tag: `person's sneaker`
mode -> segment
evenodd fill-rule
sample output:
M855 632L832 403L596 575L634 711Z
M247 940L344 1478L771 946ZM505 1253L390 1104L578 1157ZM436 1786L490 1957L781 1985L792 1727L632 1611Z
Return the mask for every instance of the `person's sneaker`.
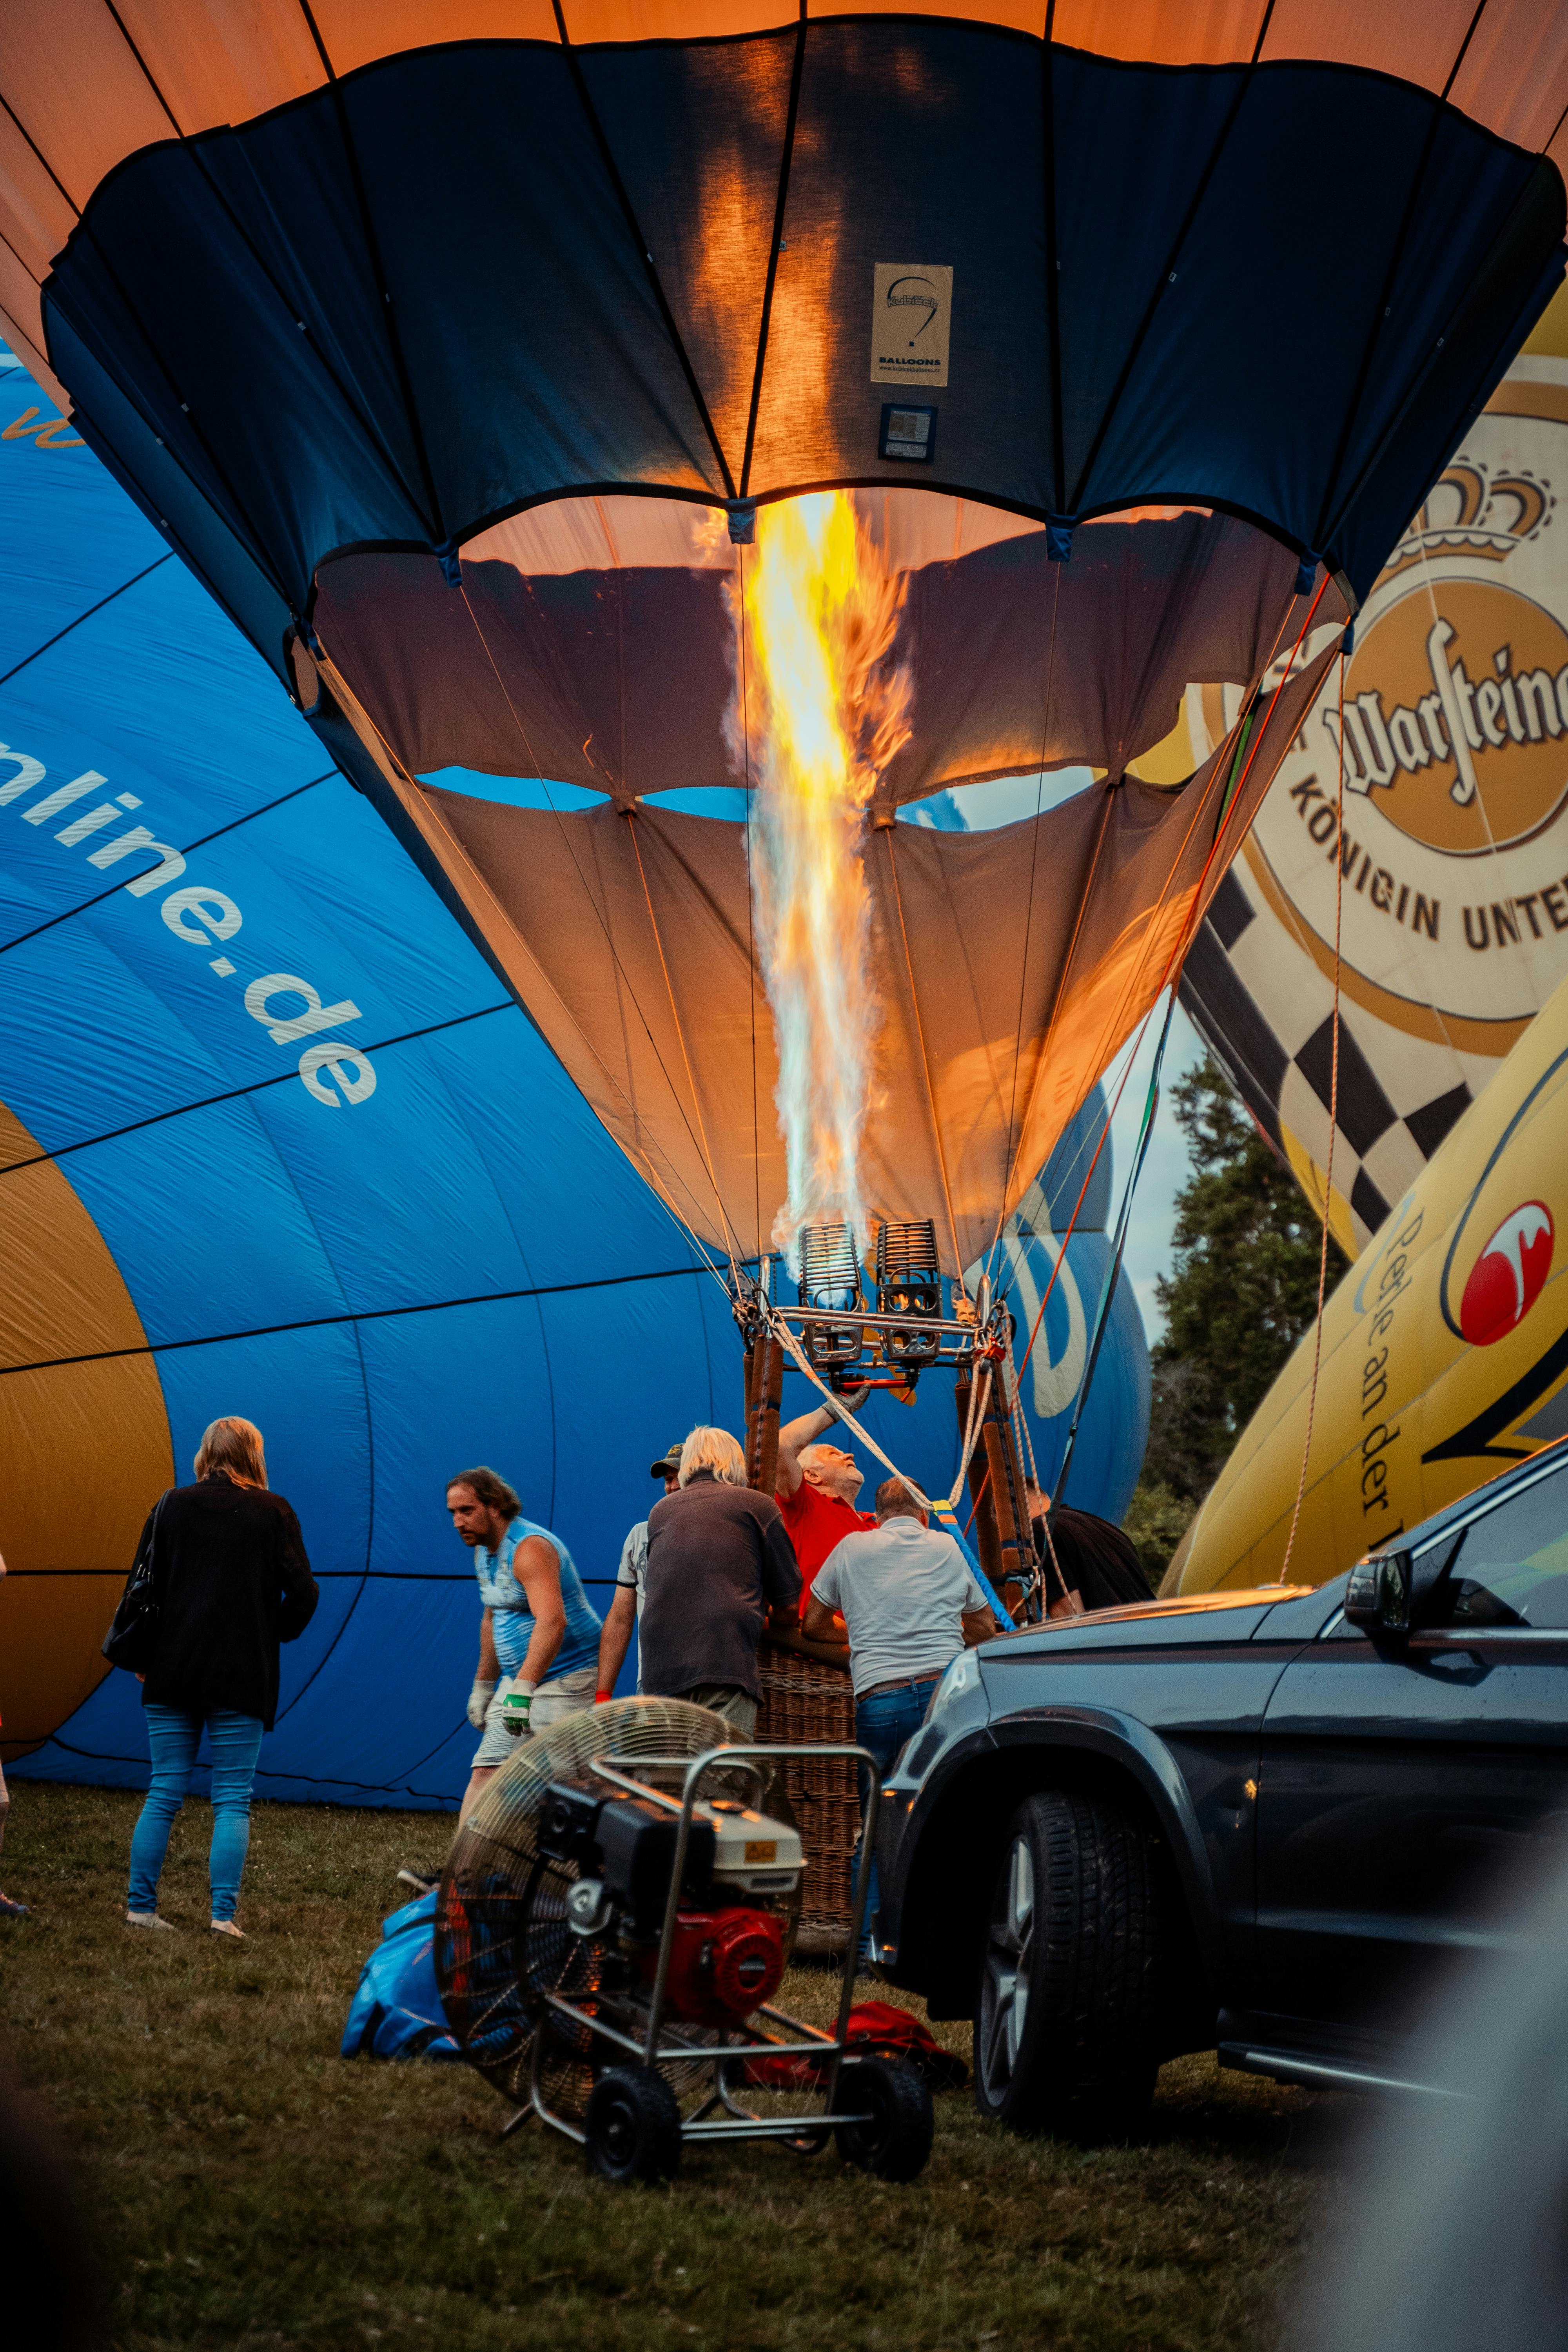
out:
M245 1940L244 1935L232 1919L223 1920L213 1918L211 1922L211 1932L215 1935L225 1937L234 1940Z
M173 1932L176 1931L174 1923L169 1922L154 1912L140 1912L128 1909L125 1917L125 1923L140 1928Z
M414 1890L416 1895L423 1895L432 1891L438 1883L438 1876L435 1874L426 1874L406 1868L401 1868L396 1874L396 1882Z
M0 1917L21 1917L29 1916L29 1906L0 1894Z

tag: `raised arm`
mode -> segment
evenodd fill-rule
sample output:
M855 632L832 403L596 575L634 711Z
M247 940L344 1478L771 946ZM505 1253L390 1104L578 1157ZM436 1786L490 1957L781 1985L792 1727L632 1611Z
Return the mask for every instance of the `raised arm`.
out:
M775 1490L789 1496L797 1492L805 1475L799 1457L805 1449L818 1440L839 1419L833 1408L825 1403L780 1428ZM845 1402L853 1410L859 1410L870 1393L868 1383L846 1394Z

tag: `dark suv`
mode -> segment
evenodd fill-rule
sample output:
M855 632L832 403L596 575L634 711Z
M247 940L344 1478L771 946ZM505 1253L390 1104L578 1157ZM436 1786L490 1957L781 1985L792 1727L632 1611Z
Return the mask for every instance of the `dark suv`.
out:
M934 2018L974 2017L974 2088L982 2110L1010 2124L1099 2137L1135 2130L1164 2058L1215 2045L1225 2063L1308 2084L1370 2086L1412 2080L1408 2036L1420 1997L1444 1965L1498 1941L1501 1883L1568 1830L1568 1450L1557 1445L1519 1465L1319 1591L1271 1587L1124 1609L1007 1634L956 1660L887 1784L879 1843L880 1965L895 1984L923 1995Z

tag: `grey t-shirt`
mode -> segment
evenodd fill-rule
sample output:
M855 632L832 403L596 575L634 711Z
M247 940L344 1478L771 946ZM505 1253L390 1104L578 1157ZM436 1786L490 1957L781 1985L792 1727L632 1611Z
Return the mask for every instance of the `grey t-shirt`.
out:
M873 1530L852 1532L840 1541L819 1570L812 1588L812 1598L843 1612L850 1648L852 1682L857 1698L880 1684L904 1679L916 1680L942 1672L963 1648L961 1617L987 1608L987 1600L952 1536L900 1514Z
M647 1551L647 1523L646 1519L634 1525L626 1536L615 1581L616 1588L634 1591L636 1597L636 1613L640 1623L644 1605ZM637 1688L638 1696L643 1694L641 1649L639 1642Z

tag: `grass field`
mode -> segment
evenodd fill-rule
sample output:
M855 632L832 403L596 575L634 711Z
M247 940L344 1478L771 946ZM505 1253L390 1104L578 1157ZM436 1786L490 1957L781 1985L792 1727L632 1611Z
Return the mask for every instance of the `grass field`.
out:
M1275 2343L1294 2271L1335 2169L1346 2109L1188 2059L1164 2071L1150 2144L1088 2154L983 2126L966 2092L940 2096L931 2167L912 2188L881 2188L824 2155L805 2161L764 2147L693 2151L671 2188L625 2193L601 2186L569 2143L532 2124L500 2145L501 2102L467 2069L341 2062L338 2040L361 1962L397 1897L396 1866L437 1856L448 1822L426 1816L258 1805L240 1915L249 1940L226 1946L206 1933L206 1806L189 1804L175 1829L162 1904L189 1932L154 1939L121 1924L133 1796L15 1782L4 1883L36 1907L31 1920L0 1930L0 2063L35 2095L65 2143L102 2239L107 2343L135 2352L167 2347L535 2347L729 2352L925 2352L946 2347L1262 2347ZM781 1999L826 2020L833 1986L823 1973L795 1971Z

